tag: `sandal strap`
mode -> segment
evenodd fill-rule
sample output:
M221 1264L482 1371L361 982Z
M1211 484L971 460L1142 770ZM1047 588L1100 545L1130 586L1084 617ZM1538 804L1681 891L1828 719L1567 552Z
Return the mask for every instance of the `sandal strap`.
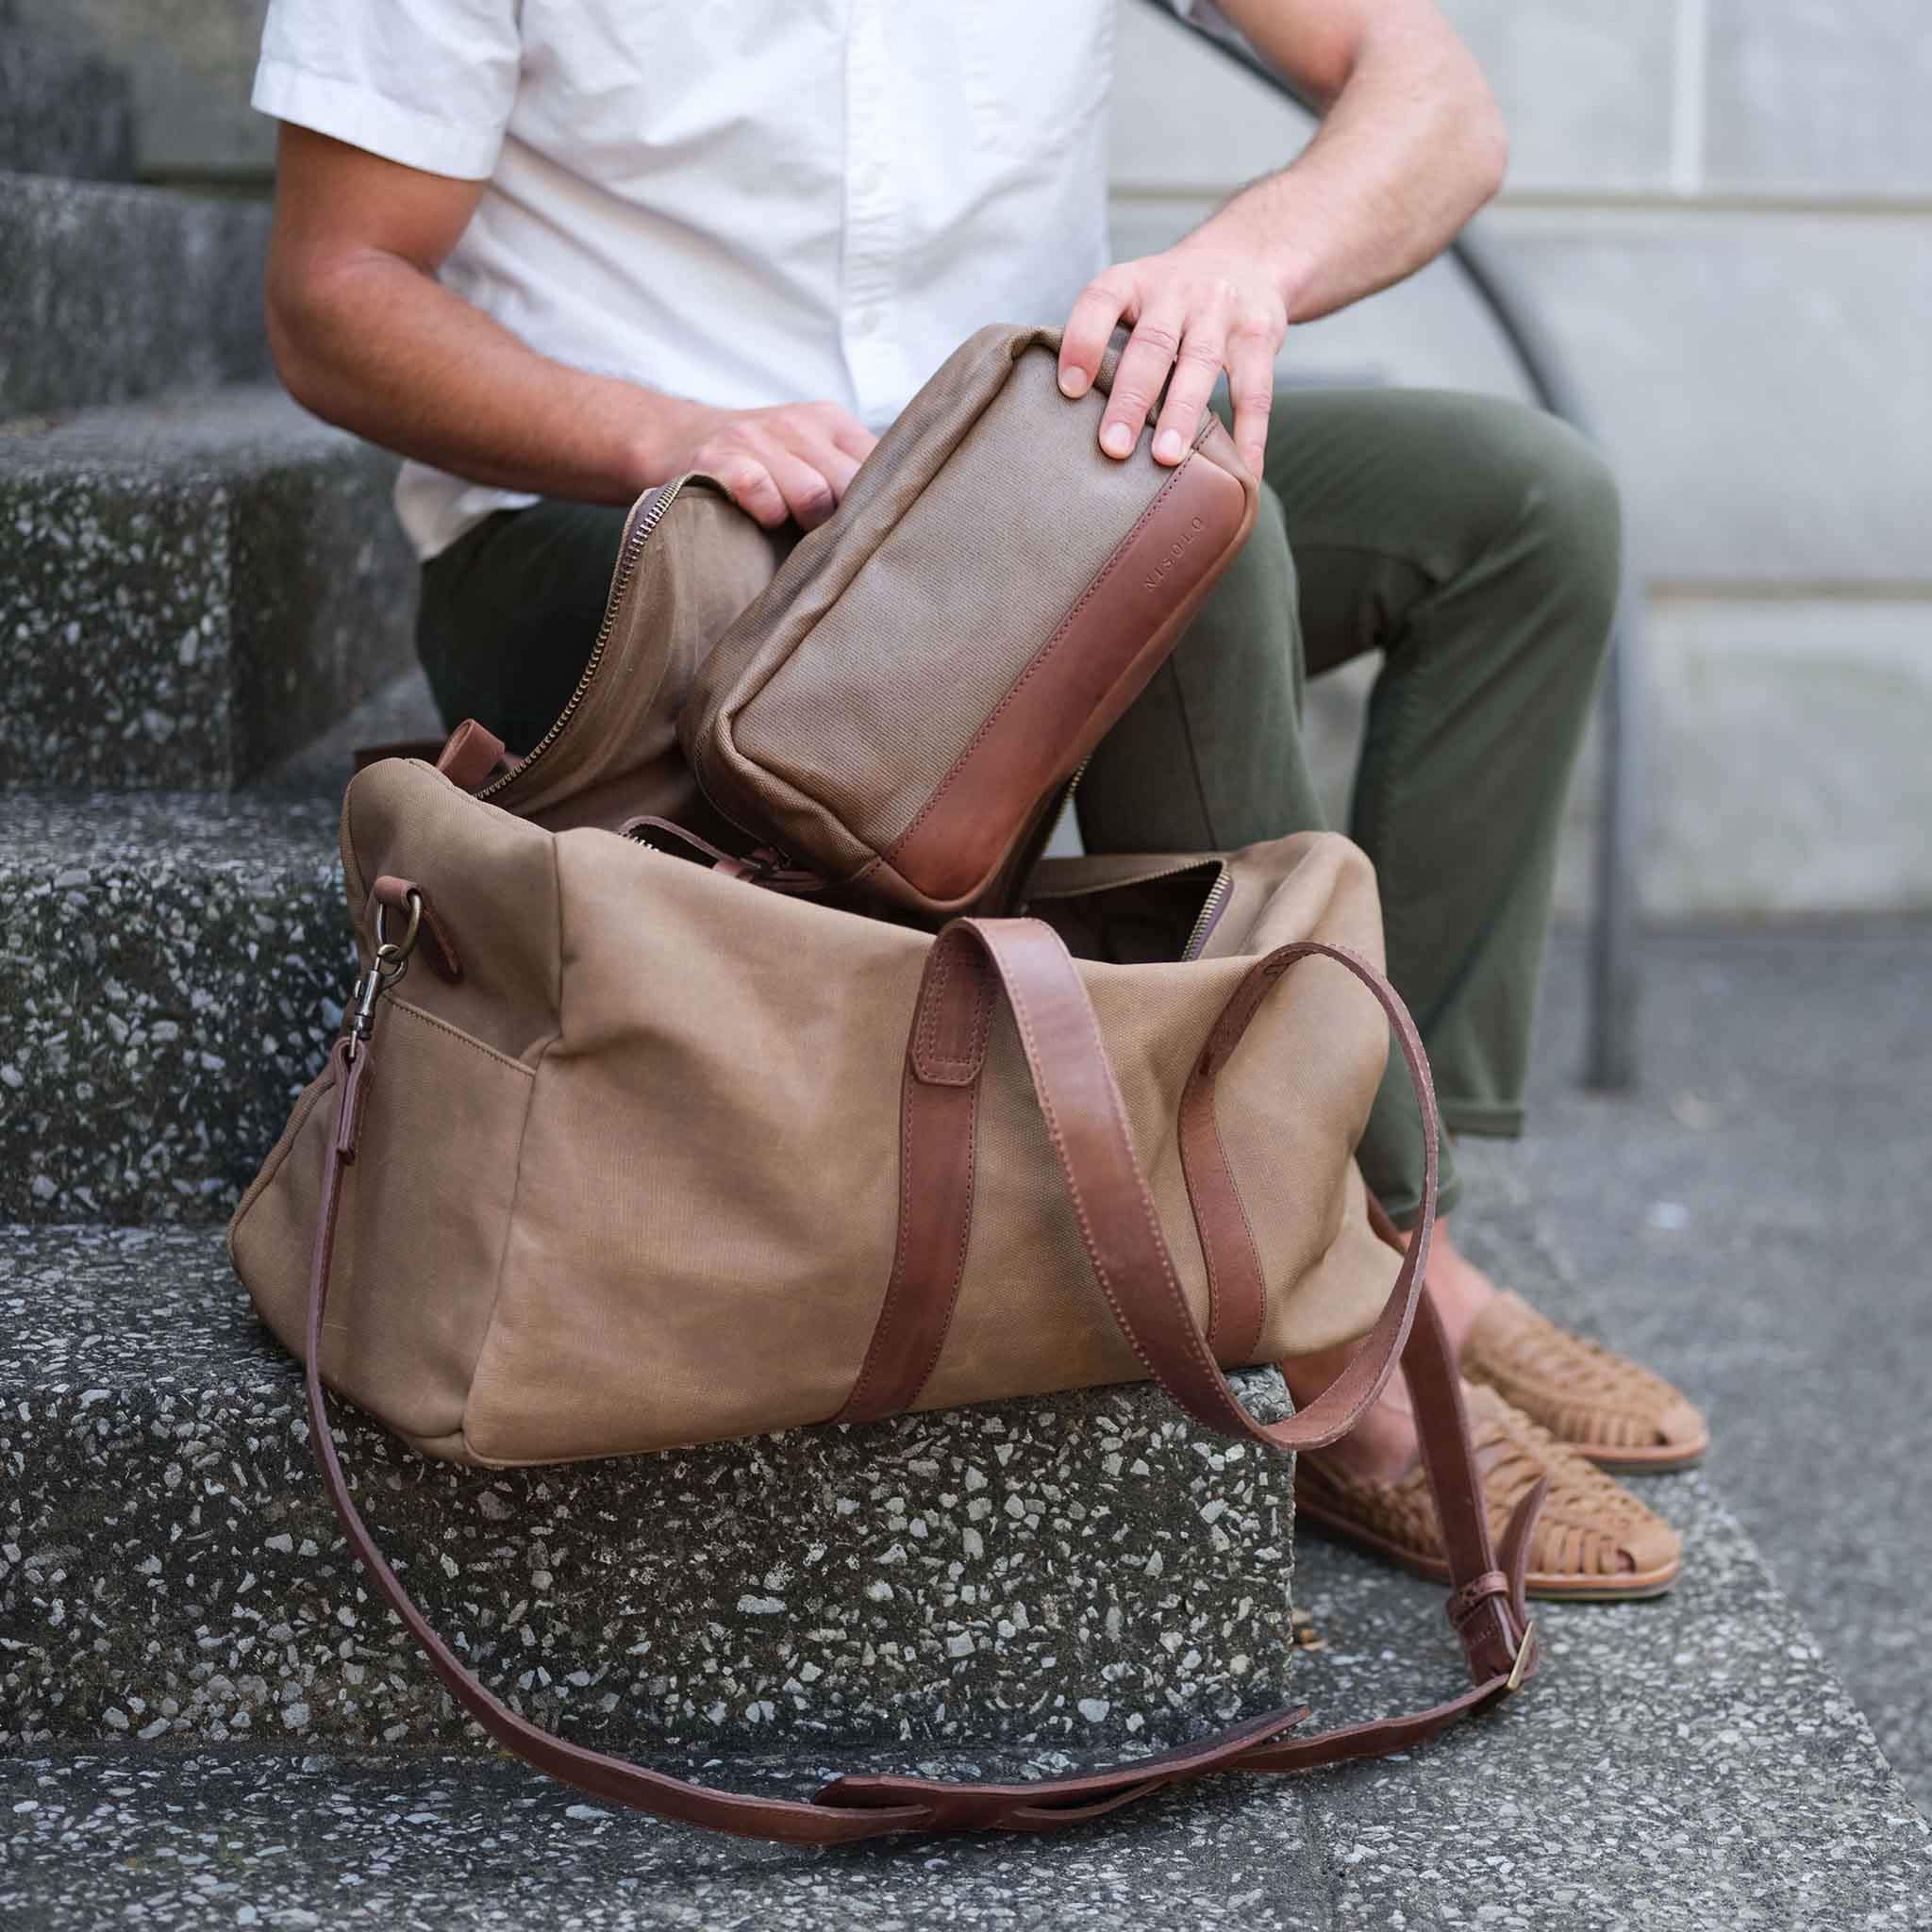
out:
M1461 1366L1470 1378L1498 1390L1514 1407L1531 1412L1567 1443L1615 1449L1644 1447L1659 1440L1665 1416L1685 1405L1677 1389L1644 1367L1549 1320L1514 1293L1500 1293L1478 1318L1461 1350Z
M1476 1387L1465 1391L1474 1459L1482 1474L1485 1506L1492 1524L1500 1524L1534 1491L1546 1498L1528 1550L1529 1568L1542 1575L1614 1576L1627 1556L1633 1568L1643 1567L1629 1545L1634 1535L1652 1529L1657 1520L1637 1498L1488 1389ZM1306 1499L1419 1559L1437 1564L1444 1559L1444 1545L1425 1474L1421 1468L1392 1482L1359 1477L1304 1457L1296 1476ZM1474 1578L1451 1599L1450 1621L1455 1622L1466 1595L1474 1598L1490 1586L1488 1577Z

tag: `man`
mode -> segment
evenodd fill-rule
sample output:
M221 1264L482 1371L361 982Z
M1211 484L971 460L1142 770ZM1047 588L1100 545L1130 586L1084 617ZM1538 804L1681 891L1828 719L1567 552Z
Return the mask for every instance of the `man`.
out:
M1548 910L1557 823L1616 594L1617 501L1602 465L1547 417L1481 398L1395 391L1274 393L1274 360L1288 331L1403 277L1436 255L1501 181L1506 137L1477 67L1428 0L1222 0L1226 18L1326 110L1307 151L1161 254L1110 265L1106 249L1106 119L1114 0L652 6L641 0L271 0L255 104L283 121L268 307L278 369L307 407L407 456L397 508L424 560L420 650L441 705L527 749L567 702L593 639L625 507L642 488L690 468L710 472L761 525L814 526L829 515L877 434L961 337L988 320L1063 322L1062 388L1082 392L1116 324L1131 328L1098 436L1117 458L1149 431L1156 461L1177 462L1224 375L1238 449L1269 485L1257 531L1169 665L1093 758L1079 794L1082 831L1093 850L1224 848L1322 823L1298 746L1303 678L1372 648L1383 652L1350 827L1379 867L1392 974L1424 1029L1453 1132L1519 1132L1530 1012ZM1546 1324L1478 1272L1441 1228L1430 1280L1470 1377L1493 1508L1547 1472L1555 1489L1532 1565L1544 1591L1608 1596L1668 1588L1680 1561L1675 1536L1586 1461L1676 1467L1703 1451L1703 1423L1669 1386ZM1303 1467L1304 1507L1345 1533L1426 1570L1441 1558L1408 1417L1393 1392L1351 1441ZM1377 1104L1360 1162L1398 1225L1414 1216L1419 1169L1413 1108L1398 1067ZM1325 1360L1289 1365L1303 1393L1334 1373Z

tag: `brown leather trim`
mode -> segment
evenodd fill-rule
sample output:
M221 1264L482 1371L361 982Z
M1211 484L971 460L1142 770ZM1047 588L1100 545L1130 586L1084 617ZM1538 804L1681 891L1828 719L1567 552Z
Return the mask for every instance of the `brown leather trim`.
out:
M875 1328L851 1394L832 1420L845 1424L875 1420L910 1408L933 1371L949 1329L964 1271L974 1197L978 1098L994 991L992 977L976 957L934 947L928 958L908 1038L902 1089L899 1219L892 1269Z
M908 1063L904 1078L899 1220L892 1273L864 1362L848 1398L832 1421L850 1424L877 1420L910 1408L933 1371L951 1324L965 1263L975 1184L978 1083L938 1086L920 1081Z
M451 735L435 759L436 768L464 791L476 791L492 778L505 755L505 742L472 718L461 723Z
M1179 1104L1178 1141L1184 1174L1203 1248L1209 1291L1208 1347L1222 1366L1239 1366L1255 1360L1266 1320L1266 1280L1257 1247L1220 1135L1214 1101L1214 1077L1233 1048L1233 1039L1218 1051L1217 1043L1251 982L1245 981L1217 1023L1209 1042L1191 1072ZM1235 1024L1234 1040L1240 1039L1260 1003L1258 990Z
M1142 690L1221 568L1248 533L1256 500L1233 474L1197 448L1168 476L1154 500L996 708L912 823L883 856L880 871L940 907L960 906L981 893L1041 798L1063 784Z

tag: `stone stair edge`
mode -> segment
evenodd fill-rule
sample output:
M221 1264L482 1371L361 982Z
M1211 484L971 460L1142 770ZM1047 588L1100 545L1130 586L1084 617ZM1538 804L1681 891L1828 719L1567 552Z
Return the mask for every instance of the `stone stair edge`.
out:
M134 197L127 205L156 208L187 203L263 209L267 204L265 195L228 193L214 186L182 185L175 181L154 182L116 176L77 175L52 171L0 164L0 193L19 192L70 204L97 201L103 206L119 197Z
M0 802L0 1218L28 1222L223 1220L280 1130L295 1092L320 1069L353 976L332 801L240 800L205 794L62 798L11 794Z
M0 629L11 656L8 709L0 715L0 790L227 791L275 770L408 665L417 572L389 504L394 458L307 414L273 384L225 384L0 425Z
M122 792L48 788L8 792L0 800L0 874L23 880L81 868L137 882L159 871L198 868L273 880L283 889L298 877L332 891L341 911L340 861L337 841L341 804L340 794L148 791Z
M864 1429L823 1427L560 1468L468 1470L417 1457L343 1401L330 1415L364 1508L429 1614L508 1696L583 1735L745 1746L776 1735L925 1736L942 1743L1156 1737L1176 1723L1228 1722L1278 1701L1259 1660L1287 1654L1291 1471L1205 1435L1151 1385L1136 1384L896 1418ZM252 1735L450 1743L464 1725L351 1558L314 1472L299 1370L260 1324L227 1267L219 1234L39 1228L0 1233L0 1456L14 1471L0 1510L0 1714L6 1745L122 1733L220 1740ZM1257 1414L1287 1412L1278 1375L1255 1370L1241 1379Z
M208 383L267 376L270 362L260 292L270 217L263 201L171 188L0 171L0 254L9 271L9 322L0 340L0 420L142 396L182 382Z
M0 421L0 486L79 475L197 476L228 473L252 474L294 462L326 462L359 450L358 439L301 408L272 376L173 383L135 399L59 406Z

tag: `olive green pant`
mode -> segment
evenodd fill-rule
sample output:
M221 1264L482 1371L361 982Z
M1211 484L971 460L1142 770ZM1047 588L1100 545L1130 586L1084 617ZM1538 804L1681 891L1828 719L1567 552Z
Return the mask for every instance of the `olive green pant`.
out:
M1091 851L1225 849L1325 824L1301 743L1305 680L1367 653L1380 653L1346 827L1376 863L1391 975L1422 1029L1450 1133L1520 1133L1531 1023L1548 919L1559 818L1608 632L1618 582L1620 517L1607 469L1572 431L1541 412L1478 396L1408 390L1287 390L1271 424L1262 507L1255 532L1173 657L1092 758L1076 795L1082 838ZM548 502L491 518L425 567L418 646L446 723L475 715L515 748L534 743L567 702L594 638L624 518L621 508ZM1366 1180L1401 1225L1417 1210L1422 1165L1419 1118L1399 1058L1393 1057L1358 1154ZM1442 1208L1456 1204L1453 1156L1445 1149Z

